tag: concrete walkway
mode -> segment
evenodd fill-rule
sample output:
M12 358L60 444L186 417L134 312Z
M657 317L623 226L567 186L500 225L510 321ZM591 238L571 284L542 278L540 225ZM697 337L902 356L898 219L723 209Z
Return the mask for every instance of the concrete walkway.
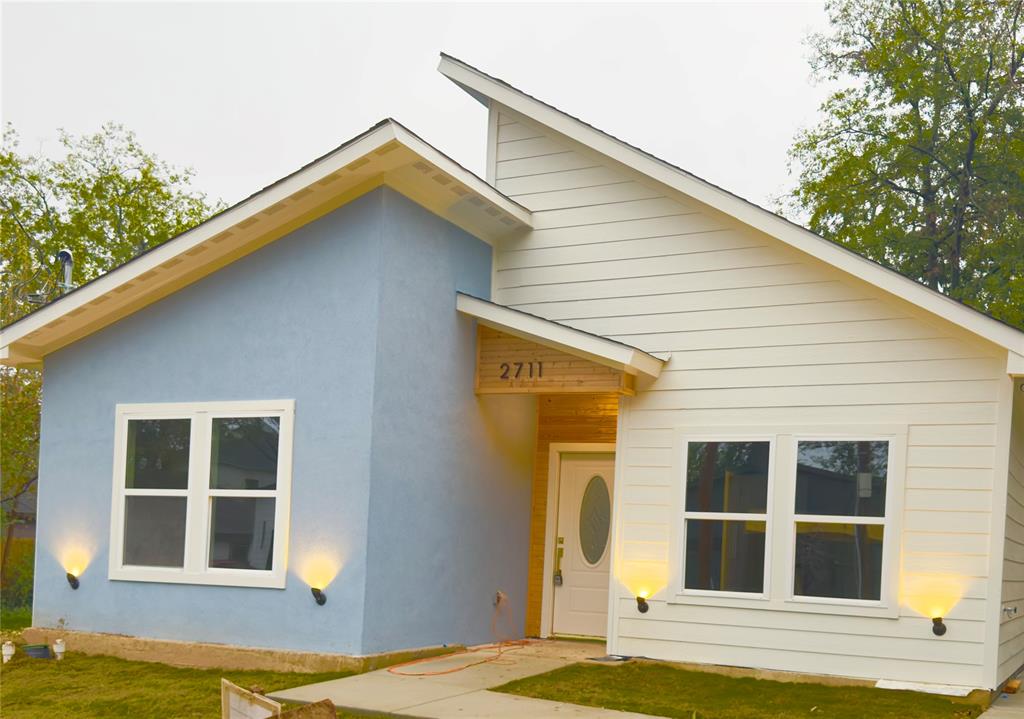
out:
M508 651L496 658L497 650L486 649L434 658L389 670L385 669L276 692L270 695L274 700L307 703L329 698L338 708L403 716L442 719L476 717L481 719L542 718L546 717L592 719L651 719L648 715L615 711L510 695L486 690L514 680L542 673L604 655L604 645L592 643L555 641L537 641ZM465 666L461 671L436 674ZM487 663L473 664L487 658L495 658ZM411 676L430 672L433 676Z
M979 719L1024 719L1024 693L1012 694L1014 695L1003 694L993 702L990 708L979 717Z

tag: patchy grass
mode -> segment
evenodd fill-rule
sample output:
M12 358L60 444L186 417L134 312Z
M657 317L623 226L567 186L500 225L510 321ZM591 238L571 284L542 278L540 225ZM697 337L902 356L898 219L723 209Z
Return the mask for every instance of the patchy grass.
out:
M4 608L0 609L0 630L6 632L15 631L19 631L30 626L32 619L32 611L31 607L18 607L16 608Z
M712 673L685 670L670 665L642 662L631 662L624 665L604 666L577 664L509 683L495 690L517 695L682 719L865 719L966 719L977 717L983 710L982 705L970 701L917 693L861 687L843 687L806 683L790 683L748 678L735 678Z
M81 655L70 651L62 661L29 659L20 648L14 659L0 668L0 703L4 719L74 719L126 716L136 719L173 717L179 719L202 717L208 719L220 716L220 680L222 676L243 687L257 686L268 692L344 676L340 673L281 673L261 671L206 670L178 668L156 663L128 661L111 657ZM354 715L339 713L339 717L350 717Z

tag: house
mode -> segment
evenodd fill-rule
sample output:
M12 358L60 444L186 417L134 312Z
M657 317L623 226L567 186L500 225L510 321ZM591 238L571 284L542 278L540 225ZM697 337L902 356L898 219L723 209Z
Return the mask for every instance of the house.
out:
M608 653L885 680L995 688L1024 662L1024 335L588 125L450 56L441 56L440 71L487 108L487 181L470 173L396 122L387 120L228 210L2 329L3 362L44 369L34 625L94 637L108 634L361 657L508 636L606 636Z

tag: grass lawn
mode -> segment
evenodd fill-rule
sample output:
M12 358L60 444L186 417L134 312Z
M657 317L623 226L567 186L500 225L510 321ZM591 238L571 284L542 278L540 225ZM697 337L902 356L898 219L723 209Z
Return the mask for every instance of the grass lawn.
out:
M343 676L339 673L306 674L247 671L185 669L154 663L128 661L110 657L83 655L69 652L63 661L29 659L20 650L9 663L0 667L0 710L4 719L50 719L130 716L136 719L173 717L179 719L198 717L213 719L220 717L220 678L224 677L244 688L258 686L267 692ZM354 716L339 713L339 717Z
M924 694L860 687L839 687L805 683L787 683L749 678L736 678L710 673L685 670L668 665L642 662L630 662L623 665L603 666L576 664L544 674L512 682L496 689L511 694L683 719L815 719L966 719L979 716L983 708L977 703Z

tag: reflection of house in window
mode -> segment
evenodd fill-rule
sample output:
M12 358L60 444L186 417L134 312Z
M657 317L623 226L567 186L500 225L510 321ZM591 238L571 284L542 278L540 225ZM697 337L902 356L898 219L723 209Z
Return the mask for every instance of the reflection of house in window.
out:
M209 566L269 570L272 566L274 530L275 499L260 492L276 489L277 478L279 426L277 417L247 417L243 418L218 418L213 421L211 456L211 490L253 490L253 496L213 496Z
M762 521L749 521L727 522L719 534L721 559L720 576L724 586L737 587L741 591L761 592L763 588L766 522ZM723 512L750 511L746 509L766 502L767 477L765 473L755 467L740 468L741 473L725 472L723 491ZM767 464L767 450L761 461Z
M798 522L796 530L796 570L794 588L794 595L873 600L878 600L881 595L881 575L884 526L877 524L866 525Z
M686 587L692 589L761 593L764 588L765 540L770 442L690 442L688 452L687 487L687 513L703 513L686 520Z
M209 566L217 567L270 570L272 566L274 531L275 500L271 498L256 499L215 497L213 501L213 523Z
M800 458L808 461L797 463L796 514L836 517L838 521L796 521L794 595L873 600L881 598L882 564L886 484L885 465L887 445L883 443L857 442L859 459L844 463L832 462L844 471L835 471L815 465L815 459L827 459L826 455L814 458L814 451L801 448ZM871 472L873 444L878 446L873 454L880 455L882 472ZM872 523L843 523L842 517L873 517Z
M862 516L883 517L885 508L886 481L884 464L880 474L869 472L839 472L800 462L797 466L796 513L803 515Z

